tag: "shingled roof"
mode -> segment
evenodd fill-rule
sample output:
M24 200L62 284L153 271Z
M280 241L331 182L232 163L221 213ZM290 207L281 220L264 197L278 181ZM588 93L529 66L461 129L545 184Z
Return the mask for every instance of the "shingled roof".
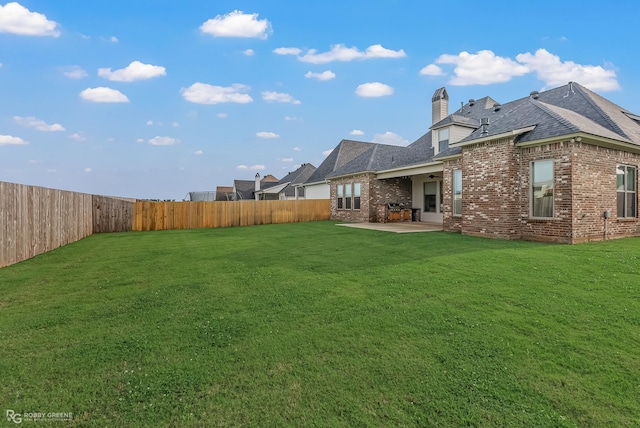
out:
M640 145L640 124L633 119L633 114L575 82L544 92L534 92L529 96L502 105L497 109L487 109L483 113L490 123L484 131L481 126L459 143L471 142L476 139L489 137L529 127L534 128L518 137L518 144L579 133L583 133L626 143Z
M304 182L308 184L323 182L328 176L341 167L351 161L359 155L371 148L375 144L372 143L343 139L332 151L309 178Z

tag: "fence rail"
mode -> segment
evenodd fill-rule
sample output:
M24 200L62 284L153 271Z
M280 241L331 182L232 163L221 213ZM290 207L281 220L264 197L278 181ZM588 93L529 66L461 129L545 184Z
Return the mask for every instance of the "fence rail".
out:
M238 226L328 220L330 216L329 200L279 200L277 201L260 201L176 202L154 202L140 201L133 204L133 231L139 231L181 229L196 228L214 228Z
M4 182L0 182L0 268L16 263L81 239L94 233L224 227L325 220L330 218L329 200L206 202L151 202L122 198L101 196Z

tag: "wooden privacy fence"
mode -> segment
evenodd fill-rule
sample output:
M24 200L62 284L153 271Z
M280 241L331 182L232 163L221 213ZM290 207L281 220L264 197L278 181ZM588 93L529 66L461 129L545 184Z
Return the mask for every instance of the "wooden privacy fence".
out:
M196 228L212 228L266 224L285 223L328 220L330 216L330 200L278 200L276 201L233 201L203 202L157 202L137 201L133 207L133 230L138 231L181 229Z
M94 233L197 228L211 228L325 220L330 219L330 204L328 200L241 201L235 202L151 202L122 198L101 196L4 182L0 182L0 268L16 263L67 244L77 241Z
M107 232L130 231L131 227L133 200L107 197L20 184L0 182L0 267L19 262L78 240L97 232Z

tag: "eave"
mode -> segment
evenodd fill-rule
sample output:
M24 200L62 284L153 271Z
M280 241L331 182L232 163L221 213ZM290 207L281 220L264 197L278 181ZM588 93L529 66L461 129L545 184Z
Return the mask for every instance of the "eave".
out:
M530 126L513 130L498 134L491 135L484 137L474 139L455 143L450 144L450 147L462 147L475 144L499 139L512 137L518 135L531 131L537 126L535 125Z
M602 147L620 150L636 153L640 153L640 145L595 135L582 132L579 132L555 137L531 141L517 143L517 147L528 147L554 143L561 141L582 142Z
M418 175L436 172L440 172L443 170L443 166L442 162L438 161L439 162L433 162L422 164L391 169L380 171L377 174L377 178L380 179L397 178L397 177Z

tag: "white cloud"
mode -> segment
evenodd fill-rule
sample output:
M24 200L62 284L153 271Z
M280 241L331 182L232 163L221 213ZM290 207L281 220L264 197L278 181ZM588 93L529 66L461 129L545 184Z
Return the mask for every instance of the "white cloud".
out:
M114 43L118 43L119 41L117 37L113 36L111 36L109 40Z
M87 77L87 72L83 69L81 67L77 66L73 66L67 67L62 70L64 76L65 76L71 79L81 79Z
M218 113L216 116L221 119L224 119L228 117L228 114L226 113Z
M246 56L253 56L255 55L255 51L252 49L247 49L243 51L243 54Z
M285 116L284 119L286 121L301 121L302 119L295 117L289 116Z
M260 138L267 139L271 139L277 138L281 137L277 134L272 132L261 131L256 133L256 136Z
M174 138L165 136L157 136L147 141L151 145L160 146L164 146L173 145L179 143L180 141Z
M85 167L83 171L86 173L88 173L92 172L92 168L88 167L86 169Z
M137 138L136 141L136 143L143 143L144 141L145 140L141 138Z
M125 68L113 71L109 68L100 68L98 71L98 75L111 81L126 82L130 82L140 80L144 80L166 75L166 71L165 67L148 64L145 64L139 61L133 61Z
M28 164L39 164L45 162L42 160L37 160L33 159L28 161Z
M360 130L356 129L355 129L350 132L350 135L359 136L364 135L364 132Z
M307 78L314 78L318 80L324 81L333 79L337 76L332 71L328 70L321 73L315 73L310 71L305 74L306 79Z
M236 10L226 15L218 15L214 18L208 20L201 25L200 29L202 33L213 35L215 37L233 37L266 39L271 32L271 24L267 19L259 20L257 13L253 14L246 14L241 11Z
M73 139L73 140L82 142L87 140L88 139L79 133L75 133L70 135L69 134L69 138Z
M265 165L258 165L260 164L251 166L244 165L240 165L236 166L236 169L243 170L264 170L266 169Z
M399 135L388 131L383 134L375 134L372 140L373 143L392 145L401 146L407 146L410 142Z
M16 2L10 2L3 6L0 4L0 33L9 33L21 35L38 36L49 36L58 37L61 33L56 28L58 24L56 22L48 20L44 14L29 11L28 9Z
M0 135L0 146L3 145L24 145L29 144L28 142L18 137L15 137L7 135Z
M334 149L330 149L330 150L323 151L322 153L325 157L331 154L333 150Z
M354 47L348 48L342 44L337 44L332 46L330 52L319 53L314 49L309 50L302 56L298 56L299 61L316 64L322 64L337 61L342 61L363 60L377 58L399 58L406 57L404 50L394 51L383 47L379 44L369 46L365 51L361 51Z
M293 149L294 151L298 151L298 152L303 150L299 147L294 147Z
M364 97L377 97L388 96L393 94L394 90L391 86L378 82L372 82L359 85L356 89L355 93L359 96Z
M178 127L180 126L178 122L174 121L171 124L172 127Z
M422 75L437 76L442 76L446 74L440 67L434 64L429 64L420 70L420 74Z
M474 54L462 52L457 55L444 54L437 58L435 64L455 64L454 77L448 82L453 85L483 85L506 82L517 76L535 73L537 78L545 82L545 85L553 87L565 84L570 81L575 81L593 90L608 91L621 89L613 65L607 64L600 66L578 64L572 61L563 61L557 56L544 49L538 49L535 54L527 53L518 54L514 60L506 57L501 57L489 50L482 50ZM435 75L441 69L432 63L421 70L421 74Z
M294 160L294 158L282 158L281 161L284 162L293 162Z
M80 97L86 101L104 103L124 103L129 102L128 97L119 91L111 88L105 87L97 87L95 88L88 88L84 90L80 93Z
M202 150L198 150L193 153L193 154L197 156L199 156L203 154L203 151Z
M471 54L465 51L456 55L442 54L435 62L438 64L452 64L456 66L454 70L455 76L448 83L459 86L474 85L485 85L495 83L501 83L510 81L512 77L525 75L531 70L526 66L521 64L509 58L497 56L491 50L482 50L475 54Z
M154 124L153 120L148 120L146 123L147 126L152 126Z
M301 49L293 47L283 47L281 48L277 48L273 50L273 52L279 55L293 55L297 56L298 55L302 52Z
M240 84L234 84L230 87L215 86L198 82L193 84L188 88L182 88L181 92L184 98L188 101L199 104L238 103L243 104L253 102L253 98L244 92L249 90L248 86Z
M51 132L61 131L65 131L65 129L62 125L55 123L57 124L50 125L45 122L34 117L26 117L14 116L13 118L16 123L20 125L25 127L34 128L40 131Z
M285 93L280 93L273 91L263 91L262 96L263 100L267 102L278 102L296 104L301 104L300 100L297 100L290 95Z
M561 61L559 57L550 53L544 49L538 49L535 54L527 53L516 55L517 60L525 65L534 72L539 79L544 81L546 85L553 87L563 85L571 81L575 81L592 90L599 91L606 91L619 90L620 88L616 78L616 72L611 69L606 69L600 66L586 65L577 64L571 61Z

